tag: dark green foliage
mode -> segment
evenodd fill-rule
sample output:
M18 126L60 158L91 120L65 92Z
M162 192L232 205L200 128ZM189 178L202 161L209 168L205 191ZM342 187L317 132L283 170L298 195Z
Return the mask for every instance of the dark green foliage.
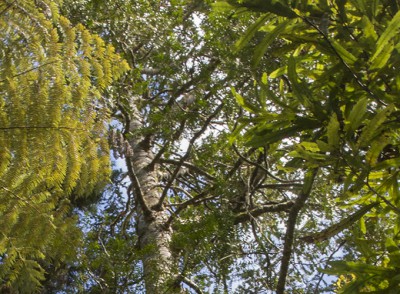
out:
M398 221L398 151L399 139L397 111L400 106L398 100L400 85L396 74L399 53L394 44L398 43L399 20L400 14L397 5L388 5L390 1L363 1L351 2L335 1L329 4L325 1L304 1L295 5L297 20L287 20L262 14L237 45L238 49L244 50L258 31L267 32L254 51L254 66L260 68L259 63L276 43L280 48L279 67L275 69L263 68L266 72L257 79L263 105L248 108L247 96L237 100L239 105L250 113L249 118L243 120L239 130L246 130L245 136L237 136L238 141L243 139L249 146L256 147L273 144L279 144L282 154L283 165L288 169L303 169L307 167L317 167L322 171L320 180L329 179L325 184L339 190L333 194L339 207L377 206L370 201L380 202L380 207L360 219L361 232L371 240L381 241L381 235L368 234L366 223L378 218L384 225L386 234L391 237L394 245L399 242L397 229L391 229ZM335 264L328 273L339 273L339 265L344 265L341 270L354 273L354 281L344 288L345 293L369 289L387 291L398 288L396 270L388 268L382 260L377 262L382 265L381 270L366 259L364 265L342 261ZM357 214L360 210L339 223L317 233L315 237L325 235L334 230L336 234L351 226L348 220ZM250 5L245 1L240 5L249 11L263 13L268 12L256 1ZM364 237L355 241L356 253L360 242L365 250L357 253L364 258L366 245ZM380 250L381 260L386 254L387 248L371 249ZM318 242L330 237L325 237L307 241ZM325 12L316 15L317 8ZM337 226L348 223L338 231Z

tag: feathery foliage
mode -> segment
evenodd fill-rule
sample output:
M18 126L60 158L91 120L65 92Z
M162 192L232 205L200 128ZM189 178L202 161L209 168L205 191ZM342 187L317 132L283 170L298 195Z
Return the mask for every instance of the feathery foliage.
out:
M26 293L37 287L44 278L43 266L47 263L58 263L75 256L74 247L78 244L79 232L75 227L75 220L69 216L71 208L68 196L72 193L83 197L107 183L110 174L109 151L106 132L109 113L100 94L112 81L128 69L127 64L116 55L112 46L106 45L99 36L91 34L81 25L73 27L67 19L59 14L58 1L14 1L2 0L0 4L0 210L0 283L6 287Z

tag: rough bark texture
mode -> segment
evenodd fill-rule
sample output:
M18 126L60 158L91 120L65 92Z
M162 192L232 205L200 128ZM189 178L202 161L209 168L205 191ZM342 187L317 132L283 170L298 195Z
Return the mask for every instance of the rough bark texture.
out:
M172 234L171 228L166 228L165 223L168 218L167 210L163 208L157 210L153 207L158 203L161 196L161 192L157 186L158 182L156 166L153 162L154 156L152 151L150 138L140 135L137 131L141 129L142 125L138 111L134 109L131 119L130 128L130 138L129 143L132 150L132 155L128 159L128 166L135 193L136 215L137 230L139 238L139 247L146 252L143 259L143 265L146 293L174 293L172 288L168 289L167 283L173 272L173 260L170 245Z

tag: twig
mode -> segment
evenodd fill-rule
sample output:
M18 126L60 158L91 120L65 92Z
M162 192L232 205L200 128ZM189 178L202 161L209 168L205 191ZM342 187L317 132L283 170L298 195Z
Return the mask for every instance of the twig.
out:
M197 173L206 177L211 180L215 181L216 179L215 177L205 171L194 165L188 162L183 162L181 163L180 161L172 159L163 159L162 158L161 163L174 164L180 164Z
M159 160L168 148L171 141L166 141L168 142L165 142L158 152L154 157L154 158L150 164L148 165L151 167L155 165ZM186 119L183 120L183 122L182 120L178 129L172 137L172 141L177 141L185 129L186 121Z
M343 240L336 249L336 250L333 251L328 258L325 263L329 262L333 257L340 249L346 242L346 240ZM322 274L319 279L316 285L314 293L319 293L319 286L322 281L325 274L326 273L322 273Z
M8 6L0 12L0 15L4 14L5 12L13 6L16 1L17 0L14 0L12 3L8 4Z
M50 61L52 62L48 62L44 64L31 68L22 72L18 73L15 75L11 76L11 78L13 78L23 75L27 73L35 70L48 65L56 63L58 61ZM7 81L4 79L5 80L0 80L0 83Z
M339 58L340 61L345 67L353 77L359 86L370 95L370 96L381 104L385 106L387 106L387 104L385 103L376 96L368 87L368 86L363 83L357 75L350 67L342 57L333 45L326 34L316 25L306 17L301 17L304 21L318 31L318 33L322 35L325 40L333 51L335 55Z
M386 204L391 208L398 214L400 214L400 209L393 204L383 196L379 193L373 188L370 185L367 178L367 180L366 184L370 191L375 194Z
M233 144L232 146L236 154L244 161L252 165L257 167L267 174L269 176L277 181L284 183L294 183L294 181L282 180L275 176L264 167L256 162L254 162L248 159L242 155L240 153L236 146Z
M203 134L209 125L212 120L220 111L224 105L222 102L216 109L206 120L204 124L200 130L194 134L189 143L189 145L185 154L179 161L172 175L170 180L168 182L165 189L164 189L159 201L153 208L156 210L161 210L164 200L167 195L169 189L172 185L173 181L174 181L176 176L181 168L186 159L190 156L190 153L193 147L194 142Z

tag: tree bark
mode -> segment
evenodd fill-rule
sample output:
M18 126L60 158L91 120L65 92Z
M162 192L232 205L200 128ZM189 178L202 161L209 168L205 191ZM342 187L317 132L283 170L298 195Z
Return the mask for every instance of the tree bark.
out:
M157 164L153 162L154 156L152 149L151 137L141 135L140 131L144 126L137 107L133 105L129 126L129 145L131 149L130 156L127 156L127 164L130 177L134 190L134 197L135 201L137 233L139 238L139 247L144 253L142 260L146 293L152 294L165 293L180 293L180 287L174 284L177 271L170 246L173 232L171 227L165 225L169 217L168 212L164 206L157 206L160 200L162 193L158 185L159 181L157 174Z
M129 143L132 153L127 159L128 170L134 190L134 195L136 207L136 217L137 231L139 238L139 245L144 254L142 259L146 293L152 294L163 293L176 293L170 283L174 276L174 263L170 246L172 235L172 229L165 226L166 221L169 217L165 208L157 209L154 208L159 201L161 196L161 192L158 187L158 179L156 169L156 165L153 163L154 155L152 151L150 138L147 136L140 135L139 131L143 126L138 112L135 108L131 115L129 139Z

